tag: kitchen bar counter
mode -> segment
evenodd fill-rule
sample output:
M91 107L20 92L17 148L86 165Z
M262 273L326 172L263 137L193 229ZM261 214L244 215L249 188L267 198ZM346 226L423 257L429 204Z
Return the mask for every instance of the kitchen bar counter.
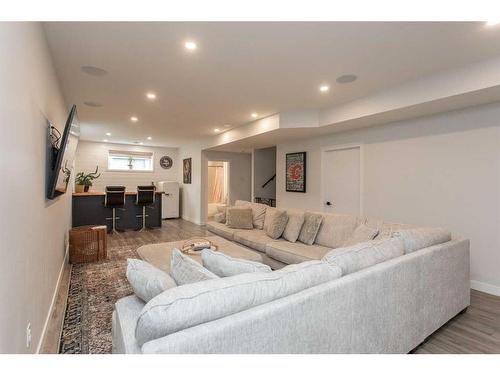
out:
M104 206L104 202L105 192L85 192L83 193L73 193L72 198L72 226L93 225L107 225L109 230L111 226L112 209ZM125 203L124 209L116 208L116 216L121 218L117 222L117 230L137 229L140 228L142 221L141 217L137 217L137 215L142 215L142 206L135 205L136 197L136 192L126 192ZM151 206L146 206L146 223L147 227L161 227L161 192L156 192L155 201Z

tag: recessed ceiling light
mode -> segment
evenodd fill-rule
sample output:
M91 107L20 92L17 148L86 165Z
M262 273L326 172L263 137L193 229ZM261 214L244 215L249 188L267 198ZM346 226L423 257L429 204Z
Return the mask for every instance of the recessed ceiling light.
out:
M143 145L143 142L139 142L139 145Z
M106 136L111 136L111 134L112 133L108 132L107 131Z
M108 140L107 139L103 139L103 142L108 142Z
M133 117L130 117L130 120L133 122L137 122L138 120L139 119L135 116L131 116Z
M253 118L257 118L258 116L258 114L254 112L254 113L251 114L252 119Z
M215 128L214 131L216 133L220 132L220 129L219 128Z
M342 84L354 82L357 78L357 76L353 74L347 74L345 75L339 76L336 80L336 82Z
M321 92L325 93L329 91L329 86L327 85L321 85L319 88L320 92Z
M149 136L148 135L147 140L152 140L152 138L153 137Z
M89 75L96 76L103 76L109 73L105 70L104 69L93 66L81 66L81 68L80 69L85 73Z
M156 98L156 94L151 92L148 92L146 95L147 98L151 100L157 99Z
M100 103L92 101L86 101L85 100L84 105L91 107L101 107L104 106Z
M195 42L191 41L186 41L184 44L185 48L188 50L193 51L197 49L197 44Z
M496 20L492 21L494 20L491 20L486 22L486 26L495 26L499 24L500 22L500 21Z

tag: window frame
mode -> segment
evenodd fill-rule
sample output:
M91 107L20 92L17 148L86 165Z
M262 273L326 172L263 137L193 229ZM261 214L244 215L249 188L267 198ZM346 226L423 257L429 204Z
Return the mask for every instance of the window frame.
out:
M109 149L107 153L107 172L114 172L137 173L154 173L155 169L155 164L154 162L155 158L155 154L153 151L147 152L142 151L124 150L113 150ZM120 169L110 168L110 159L114 156L122 156L129 157L140 156L144 158L149 156L151 160L151 169Z

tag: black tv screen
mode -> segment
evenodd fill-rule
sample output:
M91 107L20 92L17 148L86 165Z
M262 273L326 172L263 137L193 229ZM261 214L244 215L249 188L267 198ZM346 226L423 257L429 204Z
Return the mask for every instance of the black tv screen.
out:
M50 127L49 133L50 151L48 174L47 195L47 199L52 199L66 192L72 174L73 166L79 135L79 127L75 105L73 105L68 116L62 135L54 127Z

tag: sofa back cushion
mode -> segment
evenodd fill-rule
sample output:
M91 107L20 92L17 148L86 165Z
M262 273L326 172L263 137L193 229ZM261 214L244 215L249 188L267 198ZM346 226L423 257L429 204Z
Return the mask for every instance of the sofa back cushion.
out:
M304 211L290 209L292 210L287 210L288 220L284 231L282 237L286 240L293 243L297 241L303 225L305 215Z
M298 238L300 242L310 245L313 244L317 236L319 230L323 221L323 215L319 213L307 212L304 215L304 221Z
M320 261L311 261L287 266L277 271L262 273L249 273L177 287L166 291L153 299L145 305L137 321L135 334L138 344L142 345L147 342L187 328L215 320L301 291L314 286L340 277L341 272L339 268Z
M400 230L393 233L391 237L401 239L404 243L405 249L405 253L410 253L426 247L441 244L445 242L451 241L451 232L441 228L415 228L413 229Z
M253 227L257 229L263 229L264 225L265 216L268 206L263 204L240 200L236 200L235 205L236 206L247 206L251 207L252 211L253 219Z
M359 220L356 216L345 214L323 214L324 218L316 238L315 243L326 247L335 248L342 247L346 241L352 234L358 224Z
M171 261L170 272L177 285L189 284L211 279L217 279L219 277L188 256L183 254L179 249L173 249L171 256Z
M227 208L226 219L226 224L229 228L236 229L253 229L253 218L252 209L248 206L235 206Z
M379 241L369 241L352 246L334 249L325 255L322 260L339 267L342 269L342 275L346 275L374 265L402 255L404 255L404 244L401 239L393 238Z
M257 262L244 259L234 258L227 255L221 252L213 251L209 249L204 249L201 254L203 266L215 274L220 277L228 277L244 273L261 272L272 272L271 268L267 265Z
M391 238L393 233L399 230L406 229L410 229L415 228L415 225L400 223L387 222L380 219L369 218L365 220L365 223L368 227L378 229L379 232L375 239L379 240L380 239L384 239Z

